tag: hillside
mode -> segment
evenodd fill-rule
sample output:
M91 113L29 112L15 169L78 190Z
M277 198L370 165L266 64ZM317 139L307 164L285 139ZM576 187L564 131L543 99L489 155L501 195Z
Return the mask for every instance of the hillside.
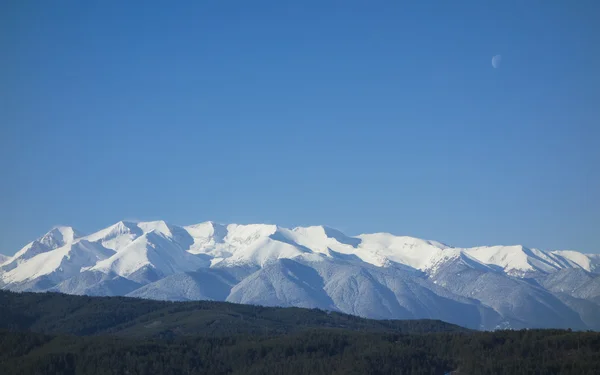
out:
M30 331L52 334L92 335L109 334L131 337L172 337L198 335L215 336L246 334L281 334L321 328L341 329L353 331L391 333L468 332L465 328L436 320L371 320L335 312L327 312L315 309L265 307L221 302L202 301L194 302L167 302L121 297L95 297L77 296L55 293L17 293L0 291L0 329L15 331Z

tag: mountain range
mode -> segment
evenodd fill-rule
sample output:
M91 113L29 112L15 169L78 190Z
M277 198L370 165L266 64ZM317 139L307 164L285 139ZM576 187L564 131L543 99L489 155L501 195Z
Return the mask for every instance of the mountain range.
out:
M487 330L502 328L563 328L600 330L600 255L568 251L547 251L519 246L452 247L439 242L383 233L348 236L334 229L318 226L289 229L267 224L225 225L209 222L188 226L174 226L163 221L143 222L122 221L92 234L83 234L70 227L57 227L19 250L12 257L0 258L0 288L14 291L53 292L80 295L105 296L123 296L172 301L210 300L269 306L294 306L342 312L374 319L438 319L469 328Z

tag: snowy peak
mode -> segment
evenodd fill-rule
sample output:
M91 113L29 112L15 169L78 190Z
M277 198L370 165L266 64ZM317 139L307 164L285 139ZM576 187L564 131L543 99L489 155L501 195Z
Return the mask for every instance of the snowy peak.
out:
M373 264L382 266L392 262L403 264L421 270L425 270L431 268L432 263L438 262L440 257L444 257L443 253L448 247L438 242L425 240L407 236L397 236L387 233L376 233L374 234L365 234L358 236L362 241L360 248L363 250L364 258L360 256L366 261ZM369 258L374 260L369 262Z
M467 269L476 270L482 272L503 272L501 268L495 265L486 264L473 257L467 253L458 249L447 249L431 262L428 268L425 270L429 275L434 276L449 269L456 270L462 270Z
M73 243L68 243L61 247L44 252L27 259L24 259L15 267L8 269L6 273L2 274L2 278L5 283L20 282L45 276L54 276L61 279L73 276L81 272L83 268L93 266L99 261L107 258L113 254L114 252L99 245L99 244L83 240Z
M210 221L204 222L192 225L186 226L183 228L186 230L195 238L219 238L219 243L223 240L227 234L227 226Z
M309 227L297 227L290 231L286 230L290 237L300 244L308 247L317 249L322 252L326 252L328 248L334 248L338 249L342 247L346 248L346 251L353 251L349 248L357 248L361 242L360 238L350 237L335 229L324 226L311 226Z
M127 221L120 221L115 224L102 231L96 233L104 233L109 236L115 237L119 235L126 234L133 234L140 235L142 232L136 223Z
M17 252L16 252L14 256L4 264L2 266L3 270L11 269L15 267L21 262L34 257L38 255L58 248L74 242L81 235L71 227L58 226L54 228L38 239L28 244Z
M49 248L57 248L73 242L77 238L82 237L74 228L66 226L57 226L44 235L43 237L39 239L39 242Z
M218 245L222 245L228 233L226 226L209 221L184 227L183 228L193 239L188 251L194 254L206 253L215 249Z
M181 244L186 246L186 250L191 243L192 239L188 232L184 229L179 227L170 225L163 221L140 222L138 223L121 221L111 226L86 237L84 239L94 242L99 242L105 247L118 251L127 246L142 235L153 232L162 234L167 237L174 238Z
M587 267L589 270L589 258L587 262L581 258L585 255L576 256L573 254L566 254L560 255L560 253L546 252L536 249L532 249L519 245L514 246L501 246L481 247L466 249L464 251L474 258L485 264L494 265L500 267L509 274L517 276L525 276L529 273L533 273L537 272L548 273L554 272L563 268L581 267L587 263ZM578 259L578 262L571 259Z
M106 273L113 273L120 276L126 277L137 272L146 267L155 270L159 275L164 276L180 272L193 271L209 265L208 261L193 255L183 250L179 244L174 241L172 235L167 235L161 231L162 228L155 228L139 237L110 257L95 264L90 270Z
M241 245L249 245L258 240L269 236L275 234L278 228L276 225L260 224L249 224L247 225L231 224L227 226L227 234L225 241L232 244Z
M153 232L161 233L167 236L172 236L173 234L169 225L165 221L159 220L160 221L142 222L138 223L137 226L139 228L145 233L149 233L155 231Z
M85 237L86 240L93 242L99 242L105 247L110 249L117 250L131 243L136 238L143 234L143 232L135 223L123 221L120 222Z

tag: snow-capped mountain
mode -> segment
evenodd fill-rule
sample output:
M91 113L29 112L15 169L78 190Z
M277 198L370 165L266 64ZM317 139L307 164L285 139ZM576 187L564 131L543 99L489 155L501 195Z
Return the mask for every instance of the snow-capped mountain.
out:
M69 227L57 227L19 250L13 257L0 258L0 287L18 291L56 291L74 294L101 295L119 295L151 299L184 300L208 299L275 306L297 306L340 311L371 318L392 319L435 318L477 329L540 327L569 327L575 329L600 329L600 256L571 251L545 251L518 246L496 246L469 248L456 248L437 242L385 233L365 234L353 237L323 226L288 229L272 225L225 225L209 222L182 227L161 222L121 222L86 236Z

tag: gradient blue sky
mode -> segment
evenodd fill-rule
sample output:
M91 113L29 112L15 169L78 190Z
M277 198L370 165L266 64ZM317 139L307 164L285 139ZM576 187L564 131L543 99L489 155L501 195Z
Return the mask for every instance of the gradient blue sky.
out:
M599 253L600 203L600 1L215 1L184 2L124 1L3 1L0 10L0 252L10 254L56 225L70 225L88 233L123 219L163 219L178 225L206 221L275 223L286 227L324 223L350 234L383 231L437 240L456 246L518 243L545 249L573 249ZM501 68L493 69L490 58L502 54Z

